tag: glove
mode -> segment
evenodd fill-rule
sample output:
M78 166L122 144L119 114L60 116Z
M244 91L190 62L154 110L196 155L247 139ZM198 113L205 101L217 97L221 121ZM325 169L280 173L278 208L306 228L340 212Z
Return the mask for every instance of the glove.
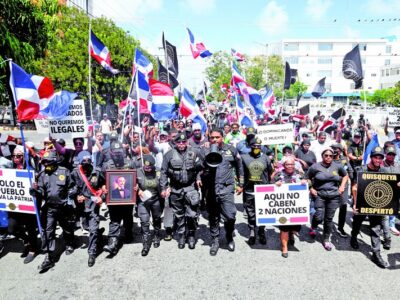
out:
M30 188L29 189L29 194L33 197L37 197L39 194L39 192L35 189L32 187Z

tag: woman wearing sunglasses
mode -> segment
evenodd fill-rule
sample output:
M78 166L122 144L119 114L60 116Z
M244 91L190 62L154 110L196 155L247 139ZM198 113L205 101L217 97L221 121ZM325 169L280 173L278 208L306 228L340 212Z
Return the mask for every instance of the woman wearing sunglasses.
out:
M8 232L13 235L22 240L24 244L24 249L21 255L24 259L24 264L32 262L38 253L39 250L37 242L37 237L38 231L37 227L36 218L34 214L29 214L12 212L8 212ZM12 157L13 169L26 169L26 165L24 155L23 147L19 145L14 149ZM31 169L34 169L34 166L31 166Z
M345 169L341 166L333 163L334 152L332 148L328 147L321 152L322 161L314 164L309 168L307 175L308 180L309 180L311 196L315 198L315 213L312 220L311 228L309 233L311 237L315 238L317 226L323 222L323 246L328 251L332 250L332 245L329 241L333 225L333 219L336 210L339 206L340 202L340 196L344 191L349 177Z

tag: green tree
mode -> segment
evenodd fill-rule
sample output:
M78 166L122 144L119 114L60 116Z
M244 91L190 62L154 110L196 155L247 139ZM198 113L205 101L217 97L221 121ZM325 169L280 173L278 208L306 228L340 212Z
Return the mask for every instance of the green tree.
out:
M296 80L296 82L290 86L289 90L286 90L285 93L285 98L290 99L301 97L307 90L307 85L298 80Z
M246 81L257 90L261 89L266 83L267 60L266 56L256 56L247 60L247 64L245 65L245 69Z
M267 64L267 82L268 86L272 87L274 91L274 95L278 98L282 98L282 93L284 77L284 67L283 62L281 56L275 55L273 55L268 57Z
M206 68L205 73L206 71L206 77L210 83L212 92L213 98L218 101L222 101L226 96L220 89L222 84L229 84L232 76L231 69L231 57L226 52L220 51L212 54L210 65Z

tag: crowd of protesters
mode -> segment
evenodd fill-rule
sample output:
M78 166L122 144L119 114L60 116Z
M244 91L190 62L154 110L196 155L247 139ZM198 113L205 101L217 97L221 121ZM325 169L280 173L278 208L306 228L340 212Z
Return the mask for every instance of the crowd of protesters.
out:
M117 255L122 243L129 243L133 241L135 215L139 218L143 245L142 256L147 256L152 246L156 248L162 246L161 240L168 242L176 238L179 249L196 247L199 218L206 217L209 222L211 239L210 255L217 255L221 241L225 240L228 251L235 251L235 227L237 210L233 194L241 195L249 229L247 244L251 246L258 242L266 246L265 226L256 227L254 187L258 184L276 184L297 183L309 186L311 225L279 226L282 257L288 258L290 248L294 246L296 236L307 234L314 240L322 226L322 245L325 250L332 251L331 234L337 234L343 239L348 238L352 248L359 249L357 237L365 217L358 214L355 204L357 192L357 171L399 173L400 127L389 133L387 123L384 129L387 139L383 146L372 149L369 163L363 163L365 150L375 131L362 114L356 122L349 115L344 123L344 127L335 126L328 132L320 130L325 118L321 113L295 121L291 118L285 121L281 115L275 118L259 117L251 127L240 126L235 115L224 109L208 114L206 132L199 123L183 119L157 123L150 116L142 115L139 124L128 115L121 115L113 125L106 114L86 137L75 138L71 147L63 139L45 138L40 146L28 141L10 137L2 143L0 159L1 168L24 169L28 167L36 172L36 180L29 192L37 200L42 232L38 229L35 215L11 212L7 212L7 227L1 227L0 253L5 250L10 236L20 239L24 246L21 257L29 264L42 252L46 255L39 268L42 273L53 267L56 261L56 224L62 227L66 255L71 255L75 249L74 239L77 228L89 232L88 245L88 266L93 266L99 253L106 252L112 257ZM391 235L400 236L396 225L397 215L384 217L370 216L372 259L379 267L385 268L389 266L380 254L381 234L384 240L383 248L391 248ZM257 125L293 123L295 135L292 143L285 145L263 145L257 134ZM106 189L106 170L136 170L138 185L129 187L123 178L118 180L113 191ZM136 205L107 206L105 202L111 192L115 198L128 198L132 193L137 195ZM107 216L110 222L108 230L100 227L100 214ZM339 221L336 230L332 220L339 209ZM224 224L225 239L220 238L220 221ZM346 221L352 230L350 237L345 230ZM108 239L103 241L103 233L108 231ZM155 228L151 233L150 224Z

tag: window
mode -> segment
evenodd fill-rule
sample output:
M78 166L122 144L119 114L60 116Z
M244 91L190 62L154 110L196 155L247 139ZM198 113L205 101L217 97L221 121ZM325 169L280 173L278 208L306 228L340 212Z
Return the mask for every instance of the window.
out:
M376 77L378 75L375 73L371 73L371 77Z
M331 51L333 48L333 44L331 43L319 43L318 46L318 50L321 51Z
M293 56L291 57L286 57L285 60L286 61L291 65L294 64L298 64L298 57Z
M318 64L332 64L332 58L318 58Z
M332 71L330 70L319 70L318 72L318 76L321 77L331 77L332 75Z
M385 72L386 76L389 76L389 69L386 69Z
M325 83L325 86L326 92L330 92L331 90L331 83Z
M390 45L386 45L386 52L385 50L386 54L391 54L392 50L392 46Z
M389 66L390 64L390 59L385 59L385 64L384 62L385 66Z
M352 46L353 49L356 45L357 47L357 44L359 45L359 50L362 51L366 51L367 49L367 44L365 43L358 43L354 43Z
M311 77L312 75L312 73L306 73L306 77Z
M384 77L385 75L385 70L381 70L381 76Z
M298 51L299 49L299 44L297 43L285 43L284 46L284 50L287 51Z

